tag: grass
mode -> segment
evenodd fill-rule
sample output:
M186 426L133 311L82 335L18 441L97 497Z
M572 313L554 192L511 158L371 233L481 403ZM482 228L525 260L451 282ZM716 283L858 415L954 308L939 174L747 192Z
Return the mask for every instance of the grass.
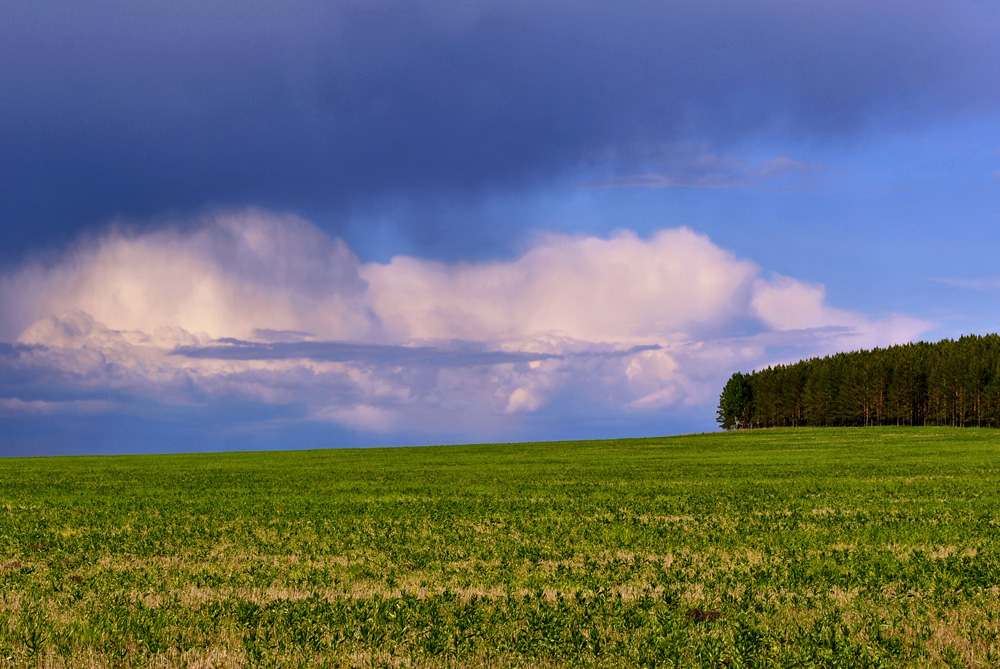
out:
M938 428L773 430L638 440L393 449L0 460L0 667L240 667L244 666L593 667L994 667L1000 660L1000 431Z

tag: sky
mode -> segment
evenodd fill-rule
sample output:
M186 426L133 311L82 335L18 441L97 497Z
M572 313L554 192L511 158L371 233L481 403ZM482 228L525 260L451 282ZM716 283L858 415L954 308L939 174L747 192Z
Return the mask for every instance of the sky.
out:
M1000 331L1000 5L980 0L572 2L254 2L154 0L149 2L5 3L0 39L0 456L314 448L653 436L713 430L720 389L730 374L842 351Z

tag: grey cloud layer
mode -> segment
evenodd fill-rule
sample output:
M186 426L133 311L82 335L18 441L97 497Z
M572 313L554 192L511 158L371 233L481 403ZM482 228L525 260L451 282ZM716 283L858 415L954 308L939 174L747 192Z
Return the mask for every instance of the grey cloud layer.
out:
M568 354L536 353L519 351L483 350L483 346L472 342L453 342L447 347L371 345L342 342L312 341L264 343L225 338L206 346L182 346L172 350L171 354L191 358L222 360L304 360L334 362L353 362L384 366L402 365L447 368L534 362L573 357L623 357L646 351L660 349L659 345L634 346L624 350L606 351L595 350Z
M464 350L451 350L421 346L397 346L357 344L341 342L313 342L259 343L226 338L207 346L185 346L174 349L171 353L189 358L224 360L305 360L335 362L357 362L382 365L424 365L436 367L462 367L539 361L559 357L551 354L481 350L468 347Z
M998 10L988 3L921 0L903 3L777 1L764 3L708 1L663 3L521 2L446 3L348 2L282 5L211 0L204 2L103 2L54 8L48 3L7 3L0 29L0 155L0 218L8 223L7 259L44 242L31 227L42 223L57 247L84 227L117 215L144 217L208 206L255 205L328 213L390 195L413 199L480 192L546 180L582 164L617 163L627 176L651 167L636 161L629 147L700 138L720 145L762 133L817 139L850 137L868 128L918 124L1000 103L996 71L1000 58ZM428 220L413 236L433 238L443 233Z

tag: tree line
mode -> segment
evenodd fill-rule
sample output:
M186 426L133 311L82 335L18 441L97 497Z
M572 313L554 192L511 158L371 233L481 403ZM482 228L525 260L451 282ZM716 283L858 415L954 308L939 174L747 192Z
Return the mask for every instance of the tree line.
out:
M851 352L770 367L747 374L738 372L732 375L720 395L718 420L723 429L793 426L829 426L932 425L1000 427L1000 335L990 334L929 343L923 342Z

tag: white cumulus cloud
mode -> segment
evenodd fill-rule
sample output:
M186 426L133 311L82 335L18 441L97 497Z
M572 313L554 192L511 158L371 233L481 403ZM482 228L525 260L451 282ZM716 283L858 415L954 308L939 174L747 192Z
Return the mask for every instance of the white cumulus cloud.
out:
M546 237L520 257L506 262L449 265L407 257L397 257L387 264L367 264L361 269L375 310L391 330L421 339L496 339L553 335L587 341L644 341L693 328L703 329L746 314L757 266L715 246L708 238L682 228L662 231L645 241L630 231L619 232L610 239L556 235Z
M386 263L360 262L347 246L299 218L254 210L218 215L141 234L118 230L72 248L55 260L25 263L0 277L0 360L5 375L32 381L0 388L3 410L43 413L56 396L78 409L111 406L94 397L112 391L182 407L232 400L261 405L298 407L300 420L331 422L356 430L386 433L404 429L476 439L499 435L526 416L550 413L551 421L579 419L594 410L624 415L712 403L729 373L783 360L791 349L801 356L910 341L930 325L898 314L875 318L828 305L823 287L780 276L762 277L760 268L687 228L665 229L647 239L625 229L608 238L560 235L543 236L517 258L477 263L444 263L400 255Z
M79 244L56 263L35 262L20 268L0 281L4 320L0 336L5 340L21 335L17 329L45 316L72 311L83 311L110 328L151 333L164 326L215 337L245 337L262 326L280 330L310 330L335 339L366 336L374 326L363 307L364 286L358 275L358 260L341 240L333 240L302 219L250 210L244 213L219 215L200 222L193 228L170 227L138 235L116 230L99 239Z

